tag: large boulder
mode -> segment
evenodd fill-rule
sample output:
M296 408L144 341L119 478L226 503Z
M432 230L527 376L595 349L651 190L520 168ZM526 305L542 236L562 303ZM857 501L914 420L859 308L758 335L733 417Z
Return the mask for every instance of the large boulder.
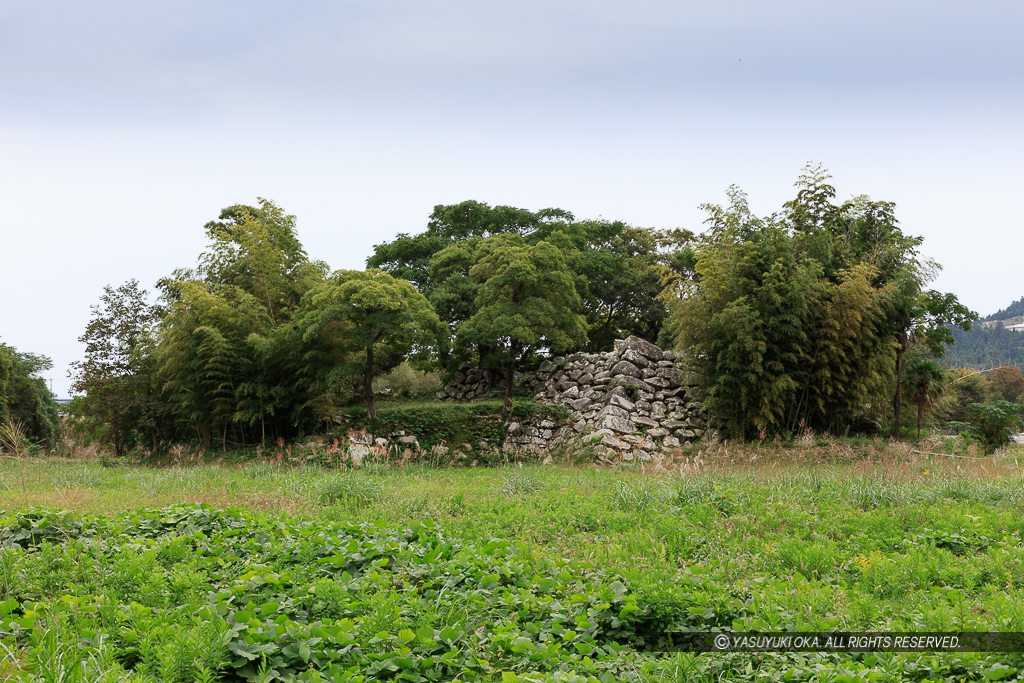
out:
M660 361L664 359L664 352L656 346L644 340L634 336L629 336L622 345L622 350L633 350L648 359L655 362Z
M608 415L625 419L629 419L631 414L621 407L614 405L606 405L599 410L596 416L596 419L601 419Z
M612 382L622 385L637 386L640 390L651 394L655 393L656 389L646 382L640 379L626 375L617 375L612 378Z
M606 415L600 423L603 428L612 430L615 432L626 434L631 434L636 431L636 427L632 421L611 415Z
M615 364L611 371L613 376L623 375L639 379L642 377L642 372L637 366L627 360L622 360Z
M584 397L571 401L570 405L575 412L582 412L592 404L592 399Z
M635 350L626 348L620 355L623 361L627 361L642 369L648 368L653 363L644 356Z
M626 397L617 393L610 395L608 399L608 405L617 406L628 412L636 412L636 405Z

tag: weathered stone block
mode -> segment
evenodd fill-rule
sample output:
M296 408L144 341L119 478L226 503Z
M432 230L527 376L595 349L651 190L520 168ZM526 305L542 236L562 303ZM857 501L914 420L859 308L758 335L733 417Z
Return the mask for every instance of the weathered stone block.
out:
M651 364L649 360L639 353L631 349L628 349L621 353L621 357L623 361L627 361L639 368L642 369L648 368Z
M585 397L573 400L570 404L574 412L582 412L592 404L592 399Z
M642 391L649 393L653 396L654 388L643 380L626 375L617 375L612 378L613 382L623 385L636 386Z
M644 340L634 336L630 336L623 342L622 349L629 349L637 352L650 360L657 362L665 358L664 352L656 346Z
M659 367L656 372L659 377L662 377L668 380L672 383L678 383L678 370L671 368L661 368Z
M635 426L632 421L611 415L605 415L601 422L603 428L607 428L619 433L630 434L635 431Z
M624 396L614 392L608 399L608 405L619 407L628 412L634 412L636 409L636 405Z
M626 360L622 360L615 364L611 371L613 376L616 377L621 375L639 379L642 375L641 370L634 364Z
M601 440L601 444L617 450L621 450L629 448L629 445L613 435L606 435Z
M610 404L601 408L596 415L597 418L603 418L610 415L624 419L629 419L630 413L620 406Z

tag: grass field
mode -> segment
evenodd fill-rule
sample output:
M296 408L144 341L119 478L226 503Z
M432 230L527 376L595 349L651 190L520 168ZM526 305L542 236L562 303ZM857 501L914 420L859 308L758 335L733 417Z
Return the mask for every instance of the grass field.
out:
M1003 653L753 654L651 654L642 650L669 630L1024 631L1024 448L982 458L862 442L788 448L714 448L665 470L539 465L462 469L364 467L356 470L285 466L278 462L185 464L156 468L64 460L0 461L4 548L0 553L0 674L28 681L407 680L744 680L842 681L1016 680L1024 669L1024 655Z

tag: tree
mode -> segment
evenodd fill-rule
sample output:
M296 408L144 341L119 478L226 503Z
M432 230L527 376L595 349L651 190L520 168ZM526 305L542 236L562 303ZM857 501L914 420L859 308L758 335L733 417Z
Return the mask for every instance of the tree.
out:
M491 237L504 236L529 246L546 240L560 249L570 270L575 273L574 286L581 299L581 310L592 332L583 348L590 350L609 350L615 339L633 335L655 341L668 314L661 297L661 247L665 234L656 231L630 226L620 221L589 220L577 222L571 213L560 209L546 209L535 212L509 206L493 206L469 200L460 204L435 207L426 231L416 236L402 234L394 241L376 246L367 266L378 267L395 276L410 280L430 301L451 332L437 348L437 360L450 371L467 358L453 355L455 332L474 312L479 285L469 274L473 266L487 256ZM491 365L488 348L461 347L463 352L476 354L476 362L484 367Z
M917 406L917 438L920 439L924 408L932 405L942 392L943 373L941 367L934 361L918 357L914 357L909 363L903 378L903 389L909 394L911 402Z
M396 277L410 282L429 299L436 286L444 281L431 276L431 261L435 254L449 246L460 242L479 240L498 235L515 235L525 238L537 232L542 226L563 224L573 220L573 214L560 209L550 208L534 212L510 206L490 206L485 203L470 200L453 205L436 205L429 219L427 230L417 235L399 234L395 240L377 245L367 261L368 268L378 268Z
M986 379L991 391L996 394L1004 400L1015 403L1024 393L1024 375L1018 367L1010 366L1002 366L994 369L986 374Z
M303 309L298 323L305 342L312 342L332 323L341 323L348 329L348 343L362 355L355 365L362 370L364 397L369 418L374 420L376 413L372 385L374 375L395 368L414 349L423 349L433 343L441 332L441 323L426 298L409 283L378 270L358 271L342 271L335 272L328 281L314 287L303 300Z
M894 364L895 384L892 401L894 413L894 436L900 438L904 358L913 346L941 359L946 345L954 342L949 326L955 325L968 329L978 316L961 304L953 294L923 289L942 267L933 261L920 261L917 251L924 239L903 234L895 215L895 205L890 202L874 202L865 196L856 197L838 206L832 203L836 191L828 182L831 177L821 166L807 165L797 182L797 198L785 204L786 219L796 233L807 237L808 252L823 264L826 276L857 263L866 263L874 270L874 286L889 288L889 312L886 323L889 338L896 343Z
M574 278L560 250L546 241L529 246L505 237L494 237L494 247L490 254L473 267L471 274L481 285L476 301L477 312L458 327L458 341L462 344L476 343L495 349L494 360L503 361L506 373L506 385L502 419L506 419L511 406L516 365L527 355L543 348L556 352L586 343L587 324L581 313L582 303L575 287Z
M972 403L988 403L991 398L988 384L981 372L971 368L948 369L944 393L937 405L937 415L941 421L949 423L968 423L969 416L968 406Z
M662 288L661 278L663 269L661 247L667 238L667 233L628 225L620 221L588 220L558 225L547 225L538 230L535 237L551 242L562 251L569 269L576 274L576 288L581 297L582 311L588 326L588 339L582 350L593 352L611 350L615 341L632 335L655 342L669 313L660 295Z
M120 456L142 438L148 437L154 451L157 447L159 423L165 417L154 371L155 330L160 321L157 312L147 302L147 293L134 279L116 288L106 285L100 298L100 304L92 307L92 317L79 341L86 346L84 360L72 363L72 391L84 394L79 409L88 420L94 420L103 426L102 438L113 447L116 455Z
M0 343L0 426L19 426L19 431L23 429L26 437L36 441L53 442L59 422L57 405L40 373L53 367L49 357L30 353L19 352L13 347Z
M203 282L187 281L176 284L176 298L163 321L160 348L160 374L164 381L164 389L178 418L186 425L192 426L208 444L216 435L226 450L228 433L233 427L251 422L239 410L239 391L243 383L268 383L267 378L258 376L260 368L253 342L272 331L274 326L267 308L260 299L236 286L212 289Z
M977 314L961 304L953 294L920 289L922 280L913 274L907 276L899 288L891 324L896 340L896 352L895 371L898 388L893 399L894 417L894 437L899 439L901 435L901 414L903 373L904 369L903 358L914 345L939 359L944 355L946 346L954 343L951 326L969 330L973 321L977 319Z

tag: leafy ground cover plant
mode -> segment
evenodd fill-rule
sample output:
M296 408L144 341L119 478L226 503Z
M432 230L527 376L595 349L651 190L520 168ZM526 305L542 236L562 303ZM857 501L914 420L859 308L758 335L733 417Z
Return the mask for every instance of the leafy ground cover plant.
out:
M910 631L1024 631L1024 481L1014 449L981 458L898 455L878 442L850 445L857 457L837 449L834 464L792 465L805 452L781 451L787 462L769 462L770 453L722 446L715 462L653 477L638 467L611 469L538 467L444 470L422 467L343 471L265 463L161 469L53 461L28 462L25 489L0 490L0 507L21 509L2 518L6 548L0 551L1 672L25 680L358 680L636 680L842 681L1015 680L1024 666L1019 655L966 653L653 655L640 650L668 629ZM0 478L19 477L21 464L2 462ZM369 496L323 496L327 492L376 492Z
M0 617L0 636L9 652L22 651L25 673L45 677L60 668L62 680L91 680L92 674L155 681L231 680L488 680L504 672L560 674L570 680L600 679L650 668L624 646L631 641L641 644L649 627L635 595L623 581L575 560L524 560L510 542L496 539L481 546L455 542L427 520L403 529L385 530L368 523L325 524L200 505L178 505L108 518L37 508L12 516L1 535L5 572L17 579L6 582Z

